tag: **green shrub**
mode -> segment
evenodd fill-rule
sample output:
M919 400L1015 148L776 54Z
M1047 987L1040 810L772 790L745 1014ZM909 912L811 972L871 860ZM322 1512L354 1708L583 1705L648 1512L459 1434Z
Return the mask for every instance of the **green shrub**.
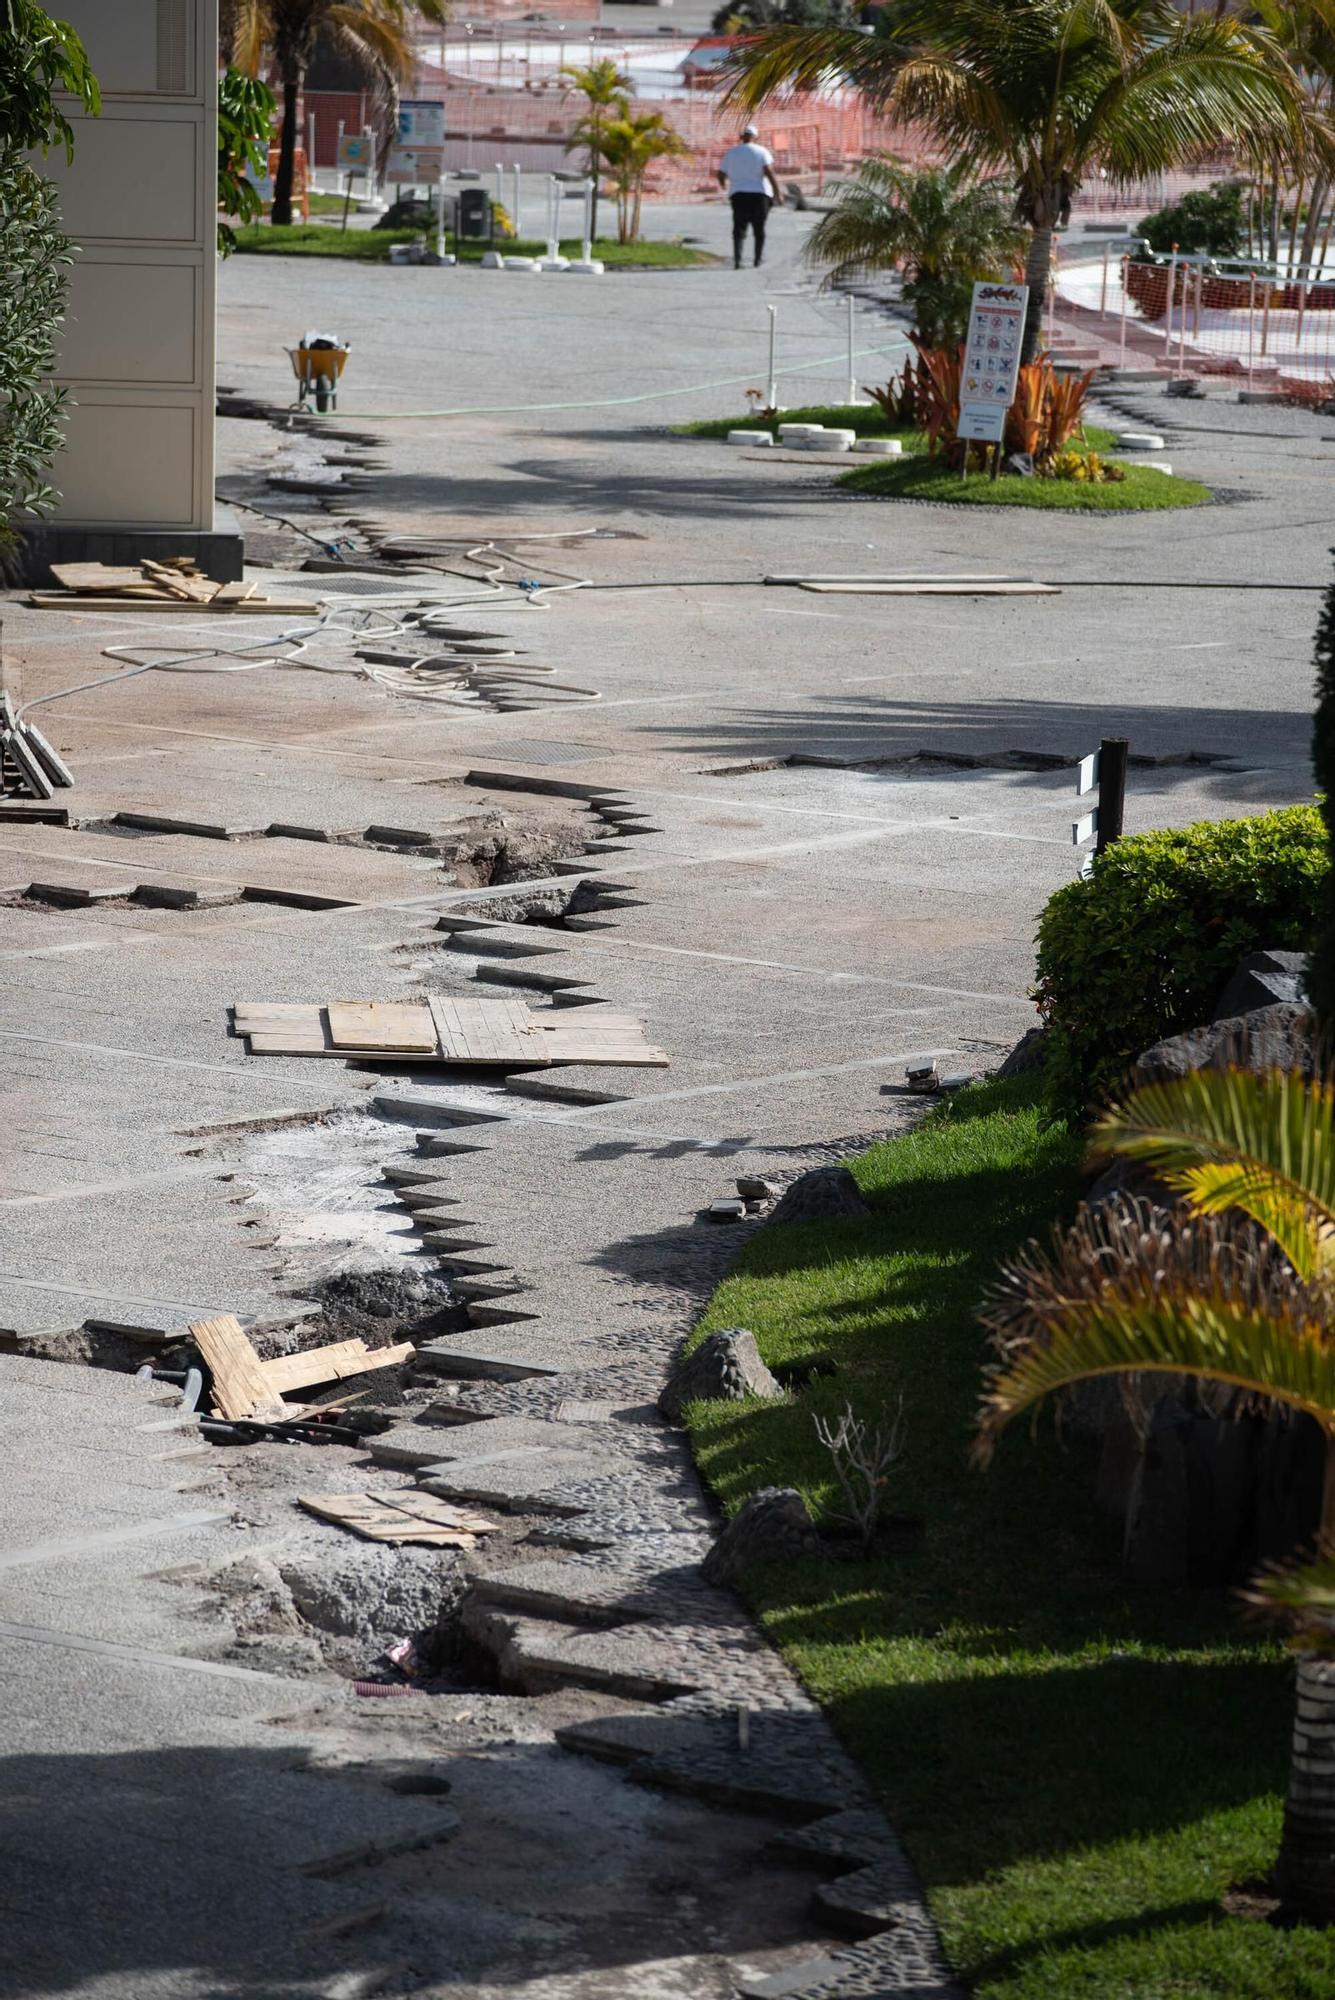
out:
M1168 254L1175 246L1184 253L1232 257L1239 255L1246 229L1243 207L1244 183L1236 181L1213 182L1207 189L1190 191L1178 202L1157 211L1142 220L1136 230L1157 253Z
M1048 900L1038 930L1038 1006L1051 1032L1046 1067L1050 1111L1075 1117L1116 1089L1135 1057L1158 1039L1207 1020L1221 988L1242 957L1261 946L1306 950L1316 932L1330 859L1325 829L1316 807L1296 806L1249 818L1197 824L1120 839L1095 859L1091 877L1070 883Z

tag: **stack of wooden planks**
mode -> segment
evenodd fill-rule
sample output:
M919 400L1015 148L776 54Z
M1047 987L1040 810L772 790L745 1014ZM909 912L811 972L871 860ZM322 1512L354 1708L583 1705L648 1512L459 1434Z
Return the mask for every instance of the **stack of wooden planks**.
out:
M647 1067L667 1066L670 1056L649 1043L642 1023L633 1016L594 1005L535 1011L519 999L458 1000L432 996L425 1000L404 1002L332 1001L321 1004L234 1002L233 1016L236 1033L248 1039L251 1054L328 1056L442 1064L544 1067L551 1064L596 1064Z
M402 1363L416 1352L412 1342L371 1350L358 1338L263 1361L234 1315L223 1315L189 1324L188 1331L212 1377L212 1405L219 1415L231 1421L276 1414L291 1418L294 1410L280 1399L291 1390L336 1381Z
M33 591L27 602L38 608L110 610L292 612L305 616L319 611L319 604L260 596L256 583L219 583L201 573L192 557L182 556L160 561L145 559L136 565L120 567L93 562L52 565L52 574L62 587L58 592Z

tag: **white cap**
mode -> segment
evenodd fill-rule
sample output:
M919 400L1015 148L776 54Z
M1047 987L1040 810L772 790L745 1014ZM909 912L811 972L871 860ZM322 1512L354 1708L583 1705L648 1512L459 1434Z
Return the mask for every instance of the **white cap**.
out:
M749 124L743 128L742 135L743 139L749 139L757 136L757 129L753 124Z

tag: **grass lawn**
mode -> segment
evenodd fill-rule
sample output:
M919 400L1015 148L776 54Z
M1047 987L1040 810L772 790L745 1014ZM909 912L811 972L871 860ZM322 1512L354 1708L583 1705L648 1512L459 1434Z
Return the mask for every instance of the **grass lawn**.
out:
M1044 1422L1037 1437L1019 1424L986 1473L967 1462L985 1343L971 1313L1000 1258L1074 1204L1077 1146L1061 1127L1041 1129L1031 1079L975 1086L936 1110L920 1128L849 1163L875 1212L865 1221L760 1231L714 1298L702 1328L749 1325L770 1363L824 1360L838 1367L781 1403L695 1404L689 1416L703 1473L730 1511L761 1484L796 1484L816 1511L835 1497L811 1423L812 1410L877 1412L904 1396L906 1455L890 1477L889 1507L925 1519L924 1542L913 1554L756 1571L748 1582L757 1612L874 1780L923 1877L954 1966L989 2000L1310 2000L1335 1992L1335 1932L1283 1931L1222 1913L1218 1899L1231 1882L1263 1876L1277 1847L1291 1710L1291 1670L1269 1635L1244 1625L1225 1593L1136 1590L1118 1570L1115 1533L1093 1508L1090 1448Z
M350 258L354 260L388 262L390 245L411 241L424 232L417 230L343 229L335 224L310 222L278 227L268 224L251 224L236 229L238 252ZM717 264L717 257L678 242L644 242L625 244L599 239L594 245L594 255L614 268L689 268ZM504 253L536 256L546 253L545 240L500 241L496 246ZM478 262L489 245L464 242L458 251L462 262ZM561 245L562 254L578 258L582 247L578 240L564 240Z
M951 503L1082 511L1154 510L1197 506L1210 500L1210 490L1200 482L1129 464L1123 483L1095 485L1004 476L994 483L982 473L970 474L966 481L939 461L918 454L897 459L878 459L841 474L837 484L856 493L885 497L943 501ZM1113 445L1113 434L1090 426L1085 434L1089 446L1103 454Z

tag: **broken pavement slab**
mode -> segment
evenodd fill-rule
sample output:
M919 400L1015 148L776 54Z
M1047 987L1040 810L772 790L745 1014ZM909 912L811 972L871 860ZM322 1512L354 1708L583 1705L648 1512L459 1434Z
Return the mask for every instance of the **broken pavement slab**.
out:
M613 1456L597 1457L585 1451L562 1453L528 1450L518 1446L492 1454L437 1462L420 1470L417 1481L425 1490L451 1500L466 1500L511 1511L578 1515L586 1509L585 1489L624 1475L624 1461Z
M376 1463L409 1468L485 1458L520 1449L534 1453L555 1451L565 1457L573 1452L576 1442L567 1426L534 1418L502 1417L465 1425L436 1422L419 1422L400 1425L367 1439L367 1450Z

